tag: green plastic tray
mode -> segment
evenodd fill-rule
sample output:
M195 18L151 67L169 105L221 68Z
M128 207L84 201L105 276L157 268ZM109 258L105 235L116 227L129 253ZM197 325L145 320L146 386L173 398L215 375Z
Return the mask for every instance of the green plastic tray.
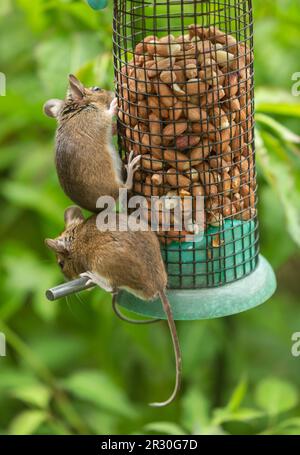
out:
M168 295L175 320L199 320L216 318L236 314L255 307L263 303L271 297L276 289L276 280L275 275L271 266L263 256L259 256L258 264L255 270L249 275L232 283L214 288L210 288L193 290L169 290ZM165 319L165 315L162 308L161 302L157 300L150 302L143 301L123 290L119 295L118 302L121 306L137 314L155 318Z

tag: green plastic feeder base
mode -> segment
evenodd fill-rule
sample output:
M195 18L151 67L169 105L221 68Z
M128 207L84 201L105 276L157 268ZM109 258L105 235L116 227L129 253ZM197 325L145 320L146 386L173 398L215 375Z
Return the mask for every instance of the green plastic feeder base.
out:
M168 290L168 295L175 320L201 320L222 317L239 313L255 307L263 303L271 297L275 291L276 287L276 279L272 268L266 259L260 255L257 267L251 274L232 283L223 285L219 287L201 289L173 290ZM161 302L157 300L150 302L145 302L123 290L119 295L118 300L118 304L130 311L135 313L153 318L158 318L165 319L165 315L162 308Z

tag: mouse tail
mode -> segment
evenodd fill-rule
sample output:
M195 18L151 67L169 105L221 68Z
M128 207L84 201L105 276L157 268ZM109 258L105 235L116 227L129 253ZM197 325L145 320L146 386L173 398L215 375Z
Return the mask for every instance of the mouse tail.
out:
M163 305L163 308L167 317L167 319L172 339L174 350L175 355L176 371L176 379L174 389L172 394L167 400L163 402L158 402L148 404L153 407L163 407L168 405L174 401L180 388L181 382L181 374L182 368L181 363L181 354L178 336L170 304L165 292L160 290L159 295Z
M157 322L161 322L161 319L151 319L143 320L133 319L126 316L122 313L118 307L117 298L117 294L113 294L112 299L112 307L114 312L118 318L125 322L137 325L141 325L152 324Z

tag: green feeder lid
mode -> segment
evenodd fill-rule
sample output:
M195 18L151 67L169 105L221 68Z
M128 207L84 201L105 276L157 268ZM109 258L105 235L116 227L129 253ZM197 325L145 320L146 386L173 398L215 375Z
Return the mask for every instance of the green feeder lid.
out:
M93 9L98 10L102 9L106 7L108 3L108 0L87 0L89 5L93 8Z
M255 307L263 303L271 297L276 289L276 279L272 267L264 257L260 255L257 267L254 271L245 277L231 283L212 288L194 289L172 289L168 291L168 296L173 312L174 320L198 320L222 317L239 313ZM149 317L165 319L165 317L160 300L156 300L151 302L145 302L123 290L118 297L118 304L132 312Z

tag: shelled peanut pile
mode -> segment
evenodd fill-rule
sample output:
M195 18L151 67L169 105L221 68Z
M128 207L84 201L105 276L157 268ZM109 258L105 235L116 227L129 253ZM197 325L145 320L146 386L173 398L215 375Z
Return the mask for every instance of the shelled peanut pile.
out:
M131 149L137 154L142 154L141 169L135 175L134 192L148 196L154 195L205 196L206 225L221 226L225 218L233 218L247 221L255 217L255 190L256 186L253 153L252 81L251 68L252 55L246 44L237 42L235 38L214 27L205 28L191 25L188 34L176 38L172 35L162 37L148 36L136 46L133 59L122 67L118 81L119 107L119 118L124 138L123 145L128 153ZM173 239L179 232L169 232L168 236Z

